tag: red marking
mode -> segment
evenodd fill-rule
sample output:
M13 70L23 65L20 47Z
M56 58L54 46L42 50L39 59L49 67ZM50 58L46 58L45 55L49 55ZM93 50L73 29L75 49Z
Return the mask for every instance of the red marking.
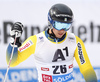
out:
M42 74L42 81L45 82L54 82L52 81L52 77L53 76L49 75Z
M19 49L20 52L25 49L29 47L31 45L28 41L25 45L20 48Z
M69 64L69 69L72 68L73 68L73 64L71 64L70 66Z
M41 70L44 71L49 71L49 68L47 68L41 67Z

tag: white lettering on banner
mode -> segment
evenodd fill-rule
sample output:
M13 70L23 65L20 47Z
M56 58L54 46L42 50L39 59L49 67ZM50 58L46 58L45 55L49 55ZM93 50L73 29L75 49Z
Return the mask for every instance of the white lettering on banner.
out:
M13 72L14 71L10 71L7 77L6 82L21 82L19 81L24 82L28 82L33 80L37 80L38 75L37 77L37 71L35 70L18 70L17 68L17 70ZM1 71L0 73L0 82L3 82L5 76L4 75Z
M19 48L18 50L21 52L23 51L32 45L33 43L30 39L29 41Z
M0 72L0 79L5 79L4 78L4 75ZM2 80L0 80L0 81L1 81Z
M21 78L18 72L14 72L11 74L12 80L13 81L15 82L18 81L16 82L20 81L20 77Z

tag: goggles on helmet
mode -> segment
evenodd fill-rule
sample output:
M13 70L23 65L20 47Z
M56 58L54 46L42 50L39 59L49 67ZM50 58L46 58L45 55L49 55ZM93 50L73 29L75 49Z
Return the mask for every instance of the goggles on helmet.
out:
M48 20L52 25L55 29L60 30L64 29L65 31L69 30L72 24L72 22L62 22L54 20L51 18L49 12L48 14Z
M66 31L70 29L71 25L71 23L64 23L56 21L53 21L52 24L53 27L58 30L62 30L62 29Z

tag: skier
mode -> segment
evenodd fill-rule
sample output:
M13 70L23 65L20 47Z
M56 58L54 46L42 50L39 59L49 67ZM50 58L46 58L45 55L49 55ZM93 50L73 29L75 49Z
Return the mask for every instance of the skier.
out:
M31 36L21 45L20 38L22 34L23 30L23 26L21 23L17 22L12 26L10 34L11 36L11 41L7 49L7 56L6 54L7 63L9 64L11 53L13 46L14 45L14 50L12 59L10 67L14 67L16 66L25 60L31 55L33 54L34 56L35 64L38 71L38 78L39 82L73 82L73 60L75 56L75 58L79 66L80 70L80 71L83 75L86 82L97 82L97 78L94 70L89 60L84 44L82 40L78 37L72 33L71 33L67 31L71 28L73 21L73 13L71 9L67 6L64 4L54 4L50 9L48 13L48 29L38 34ZM14 44L15 39L16 37L16 41L15 46Z

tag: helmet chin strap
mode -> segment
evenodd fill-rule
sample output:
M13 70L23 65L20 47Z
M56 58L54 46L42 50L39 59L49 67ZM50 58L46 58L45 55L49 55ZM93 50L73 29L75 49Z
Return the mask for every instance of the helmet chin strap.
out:
M48 28L47 32L51 38L56 39L54 38L58 39L57 38L54 33L53 31L53 27L51 23L50 22L49 20L48 22ZM51 30L51 33L49 33L49 30Z
M54 33L52 28L51 31L53 33L49 33L50 28L49 30L48 28L47 32L51 38L56 39L54 38L58 39L57 38Z

